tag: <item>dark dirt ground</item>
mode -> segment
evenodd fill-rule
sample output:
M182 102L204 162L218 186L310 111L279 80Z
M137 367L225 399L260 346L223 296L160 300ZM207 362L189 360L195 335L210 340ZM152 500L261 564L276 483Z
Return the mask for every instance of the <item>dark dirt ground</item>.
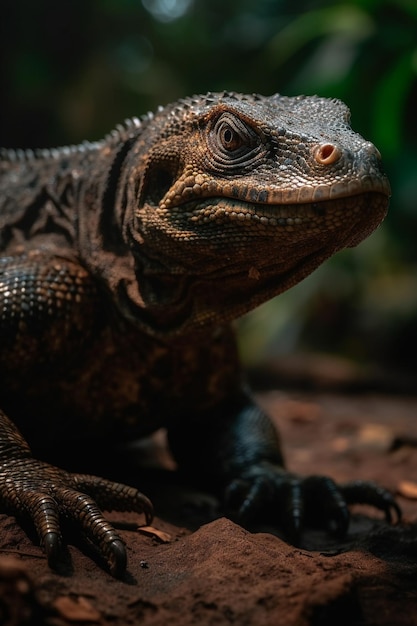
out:
M153 525L161 534L138 532L136 525L144 521L133 514L110 513L109 518L116 523L128 547L128 575L124 581L113 579L76 541L69 545L72 571L67 575L60 575L48 569L44 555L12 518L0 515L0 624L4 626L29 625L68 626L72 625L153 626L225 625L254 626L403 626L417 624L417 399L411 396L314 390L283 392L269 390L258 394L259 401L271 414L282 434L288 466L301 474L322 473L343 481L359 478L376 480L396 492L404 513L404 524L389 527L374 508L355 507L347 538L342 543L317 530L305 531L302 548L291 547L267 527L251 533L220 515L213 497L175 483L175 474L148 470L140 488L153 498L157 515ZM163 437L161 433L147 447L158 461L164 461Z

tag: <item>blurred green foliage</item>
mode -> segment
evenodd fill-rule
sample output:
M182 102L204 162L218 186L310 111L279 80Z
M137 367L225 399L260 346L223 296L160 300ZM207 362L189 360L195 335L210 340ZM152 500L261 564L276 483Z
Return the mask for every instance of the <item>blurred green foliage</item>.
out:
M358 359L390 360L395 364L417 366L417 271L417 149L416 111L417 107L417 3L413 0L356 0L349 2L309 0L119 0L2 0L0 23L0 82L1 88L0 145L36 147L98 139L124 118L146 112L186 94L225 89L268 94L278 91L288 95L315 93L343 99L352 110L352 126L380 148L393 191L390 214L380 229L356 249L338 254L299 286L241 320L242 351L247 362L260 358L265 350L318 349L346 354Z

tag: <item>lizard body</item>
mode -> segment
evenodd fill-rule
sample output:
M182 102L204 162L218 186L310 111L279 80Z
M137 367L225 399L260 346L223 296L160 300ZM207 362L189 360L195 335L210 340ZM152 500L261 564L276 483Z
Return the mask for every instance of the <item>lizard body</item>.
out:
M46 440L56 446L61 438L126 441L165 426L179 465L212 480L243 517L261 515L262 508L289 508L286 524L294 538L302 526L305 504L314 492L322 500L324 515L334 519L340 531L346 531L349 501L365 501L389 512L399 509L386 490L367 484L338 487L328 478L300 479L285 471L277 433L243 386L234 336L228 322L300 281L337 250L358 244L379 225L386 213L390 191L376 148L350 129L348 108L339 101L313 97L253 96L225 93L187 98L141 118L128 121L100 142L43 151L2 151L0 163L0 373L0 503L5 511L31 516L53 566L61 552L60 516L78 520L87 536L100 547L115 574L125 571L125 548L97 507L143 510L150 521L152 505L139 491L95 477L67 473L32 457L26 439L36 451Z

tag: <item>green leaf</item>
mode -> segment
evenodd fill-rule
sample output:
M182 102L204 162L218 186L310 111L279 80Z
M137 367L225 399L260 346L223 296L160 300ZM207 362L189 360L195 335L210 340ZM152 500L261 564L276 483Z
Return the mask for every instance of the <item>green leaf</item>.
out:
M384 155L391 157L400 152L403 141L403 124L405 105L406 100L417 74L417 49L411 52L409 51L400 57L386 72L376 88L373 121L373 135L377 144Z
M374 32L375 26L373 20L365 11L353 5L343 4L338 6L302 13L279 32L269 43L268 52L274 59L277 65L282 64L307 44L323 36L348 34L358 40L366 39Z

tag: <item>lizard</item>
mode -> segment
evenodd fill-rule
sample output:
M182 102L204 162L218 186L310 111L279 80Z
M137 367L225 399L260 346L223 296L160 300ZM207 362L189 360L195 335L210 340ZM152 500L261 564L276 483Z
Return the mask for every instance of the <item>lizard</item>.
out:
M357 245L377 228L386 215L391 191L377 148L351 129L349 108L340 100L316 96L248 95L227 91L187 97L138 118L128 119L100 141L49 149L2 149L0 155L0 511L32 523L52 569L59 566L66 546L61 524L69 519L100 553L113 576L123 576L127 566L126 545L104 515L106 509L144 513L148 524L153 518L152 502L134 487L95 475L67 471L41 458L45 442L59 449L63 442L77 453L78 441L85 439L92 450L106 440L116 444L138 438L164 427L179 470L197 477L221 496L225 511L243 523L271 516L295 544L312 513L326 529L332 527L342 536L347 533L350 503L367 503L384 512L389 521L402 512L389 490L367 481L338 484L327 476L299 476L287 469L277 431L246 385L240 364L233 321L299 282L338 250Z

